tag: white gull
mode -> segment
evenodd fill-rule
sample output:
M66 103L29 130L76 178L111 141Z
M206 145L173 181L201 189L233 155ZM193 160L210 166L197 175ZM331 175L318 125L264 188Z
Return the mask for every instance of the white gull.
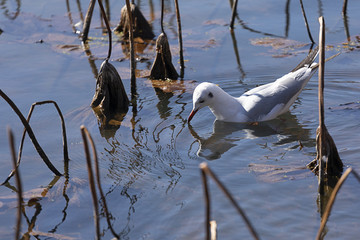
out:
M231 96L215 84L207 82L203 82L196 87L193 94L193 108L188 118L189 123L199 109L208 106L215 116L217 120L228 122L257 122L271 120L288 111L290 107L294 102L315 72L318 66L314 61L318 53L318 49L311 52L294 70L273 82L257 87L246 92L238 98Z

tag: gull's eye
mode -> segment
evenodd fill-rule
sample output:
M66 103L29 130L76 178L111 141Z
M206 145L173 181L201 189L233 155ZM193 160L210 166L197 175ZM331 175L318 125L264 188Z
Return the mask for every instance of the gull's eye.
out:
M211 99L213 96L212 91L211 93L210 91L208 95Z

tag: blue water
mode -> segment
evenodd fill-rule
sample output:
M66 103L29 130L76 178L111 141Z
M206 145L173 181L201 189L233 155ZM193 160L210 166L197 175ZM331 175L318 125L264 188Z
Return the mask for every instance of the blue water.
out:
M93 239L95 234L92 201L89 187L80 126L85 124L94 139L98 154L103 188L112 217L111 223L122 239L204 239L205 206L199 164L205 161L227 187L244 210L262 239L310 239L315 238L321 219L317 202L317 177L303 167L315 157L315 135L318 124L317 73L310 81L288 113L272 121L257 125L214 122L214 117L208 109L199 110L189 126L186 120L192 108L192 91L198 83L206 81L217 83L226 91L237 97L253 87L270 82L290 71L305 57L310 45L298 1L290 1L287 14L285 1L255 1L239 2L238 13L243 25L236 19L234 33L238 56L234 48L234 41L228 28L231 12L229 1L180 1L184 44L185 72L184 79L165 83L160 90L158 82L137 77L137 114L131 106L120 127L104 131L89 106L95 91L95 75L107 53L107 36L101 34L98 6L95 10L90 35L90 48L95 60L90 59L81 49L80 41L73 31L65 1L20 1L20 10L15 19L7 17L17 9L16 2L4 1L0 14L0 28L4 31L0 36L0 88L14 101L25 116L33 102L51 99L56 101L64 114L68 137L70 161L68 185L63 177L57 180L42 162L28 138L26 139L20 171L22 179L26 206L22 226L22 235L28 231L31 219L34 224L31 233L43 238ZM360 173L358 134L360 127L359 96L360 84L358 31L360 3L353 1L348 2L348 24L351 40L349 49L341 10L343 1L303 1L313 38L318 41L319 15L324 14L326 25L326 42L329 46L326 57L339 52L343 53L325 65L325 106L326 124L346 167L351 166ZM328 223L326 239L355 239L359 234L359 184L353 176L349 176L338 196ZM41 145L56 167L63 173L62 140L59 119L51 105L38 107L31 120L31 125ZM247 239L251 237L242 219L214 183L209 181L212 204L212 219L217 221L218 239ZM22 132L22 124L4 100L0 100L0 175L3 180L12 169L6 131L7 125L13 129L18 147ZM0 233L3 239L13 239L16 211L16 194L9 188L2 186L0 190ZM172 52L174 65L179 70L178 59L177 24L172 1L166 1L164 21ZM117 61L125 56L118 36L114 35L114 47L111 62L119 73L130 97L130 79L129 60ZM160 2L153 2L153 15L148 1L136 1L145 17L151 21L156 36L160 33ZM155 46L151 43L139 56L146 60L137 63L138 76L146 75L150 69L155 53ZM110 0L112 28L117 25L123 3ZM76 1L70 3L71 19L75 25L81 18ZM106 240L113 237L108 227L101 207L101 230ZM81 10L84 16L89 2L80 0ZM56 184L46 192L43 191L54 180ZM13 178L9 184L16 186Z

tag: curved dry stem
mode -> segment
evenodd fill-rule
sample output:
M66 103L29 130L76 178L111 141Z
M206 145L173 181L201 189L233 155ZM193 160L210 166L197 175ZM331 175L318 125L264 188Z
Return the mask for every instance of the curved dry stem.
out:
M16 174L15 176L17 191L18 200L17 205L17 211L16 222L15 235L15 239L19 239L21 226L22 205L23 200L22 193L22 186L20 174L17 167L16 158L15 146L14 142L14 138L12 130L8 127L8 132L10 147L13 167Z
M66 130L64 118L62 113L59 107L56 102L51 100L47 100L47 101L36 102L32 104L32 105L29 111L26 121L29 123L32 115L32 113L36 105L50 104L54 105L59 115L61 122L62 128L63 144L63 148L64 164L67 165L69 160L68 153L67 139L66 134ZM26 128L24 128L19 148L17 163L17 168L20 164L22 155L22 152L24 141L26 134ZM14 175L15 171L15 169L13 169L6 180L5 179L4 183L10 180L10 178Z
M48 167L55 175L60 176L62 175L55 167L50 161L38 142L29 124L23 115L11 99L0 89L0 95L10 106L18 116L19 117L27 132L36 150L45 163ZM9 180L7 179L3 184L7 182Z
M110 213L109 215L106 199L101 186L100 175L98 160L96 149L94 142L91 136L86 127L84 127L84 130L86 135L90 142L92 148L94 161L95 165L95 175L97 184L99 191L103 204L104 210L106 215L106 219L109 227L112 233L115 237L119 239L120 237L114 230L110 222Z
M348 168L341 177L337 183L330 197L327 205L326 206L325 211L322 217L321 224L317 234L316 239L322 239L322 233L325 227L332 209L336 197L338 192L346 179L347 179L348 175L352 172L352 168Z
M201 165L201 169L215 181L218 186L223 192L233 205L236 209L240 215L241 215L254 239L260 239L257 233L252 225L250 221L247 217L245 213L237 203L233 197L227 189L220 181L217 177L207 165L208 164L204 163Z

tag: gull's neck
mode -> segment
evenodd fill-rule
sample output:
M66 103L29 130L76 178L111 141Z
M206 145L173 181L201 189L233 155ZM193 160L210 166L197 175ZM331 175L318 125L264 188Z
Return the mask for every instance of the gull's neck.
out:
M217 120L227 120L232 119L240 112L240 108L242 108L242 107L238 100L227 93L219 87L217 87L216 92L216 98L209 106L210 109L216 117Z

